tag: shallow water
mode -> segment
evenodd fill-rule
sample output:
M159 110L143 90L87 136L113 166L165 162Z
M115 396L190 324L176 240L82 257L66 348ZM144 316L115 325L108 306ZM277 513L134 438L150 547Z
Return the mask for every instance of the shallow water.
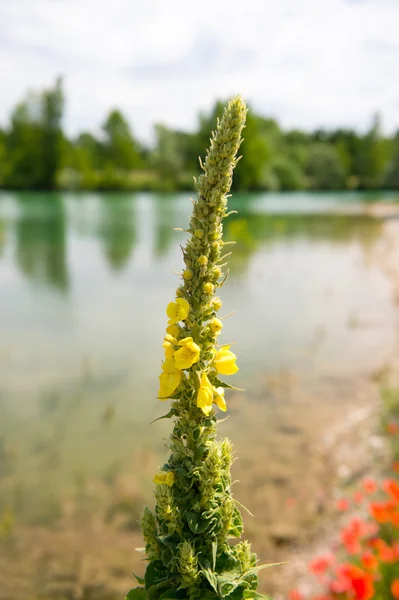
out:
M12 510L17 525L51 527L68 512L69 502L83 500L91 489L94 508L106 512L114 486L133 486L139 503L151 497L153 471L165 456L164 440L171 425L162 421L150 426L149 422L167 411L167 405L156 400L162 338L166 322L165 307L173 297L182 263L180 247L186 235L172 229L186 226L192 206L186 195L6 194L0 195L0 417L0 519L5 510ZM247 392L228 396L232 418L223 426L248 466L252 456L267 451L267 439L278 445L279 438L302 428L302 420L313 426L346 409L360 379L389 360L395 348L397 312L392 297L391 283L372 258L381 240L383 221L369 215L370 202L395 201L395 196L363 196L359 194L328 194L258 195L235 196L230 206L240 212L226 220L225 238L237 241L230 264L230 275L221 292L224 314L237 311L226 323L221 342L235 342L240 370L234 381ZM292 406L295 389L304 401ZM278 451L268 461L279 461ZM250 481L243 481L244 488L250 488ZM107 493L95 488L105 485ZM291 459L297 455L294 444Z

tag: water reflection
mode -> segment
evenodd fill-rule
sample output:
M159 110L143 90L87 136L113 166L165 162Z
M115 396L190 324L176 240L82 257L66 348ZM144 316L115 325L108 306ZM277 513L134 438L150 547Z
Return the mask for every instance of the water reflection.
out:
M120 271L126 266L134 249L137 239L136 204L132 198L128 196L123 196L116 194L107 194L99 197L100 211L100 224L98 233L104 249L104 254L109 266L115 271Z
M176 208L177 204L176 199L173 195L164 195L156 194L154 197L154 219L155 241L155 246L154 251L157 256L162 256L167 253L171 246L176 240L176 236L174 229L177 225L177 221Z
M276 246L281 243L294 243L303 240L307 243L323 242L332 245L343 245L355 242L359 244L365 259L372 250L380 235L382 222L367 215L327 214L289 214L275 215L250 212L250 210L240 210L239 214L231 215L225 225L225 240L236 242L230 261L230 267L233 274L246 268L247 263L251 256L262 247Z
M54 288L64 293L68 291L69 281L67 258L67 244L66 217L61 196L57 194L47 194L32 198L28 196L17 196L16 200L20 211L20 215L15 224L15 247L16 264L22 273L31 280L42 285Z

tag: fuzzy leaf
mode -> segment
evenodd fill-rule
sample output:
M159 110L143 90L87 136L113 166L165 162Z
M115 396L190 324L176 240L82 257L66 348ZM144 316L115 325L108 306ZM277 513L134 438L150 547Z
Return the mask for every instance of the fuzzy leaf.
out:
M213 541L212 544L212 554L213 566L213 570L215 570L216 565L217 547L217 541Z
M125 600L146 600L147 596L145 588L141 587L137 587L132 589L128 592L128 593L125 598Z
M145 582L144 578L139 576L133 572L133 574L137 581L140 585L144 585L145 583Z
M209 526L209 522L200 518L198 514L194 512L187 512L186 515L188 525L191 531L195 534L199 533L203 533Z
M216 576L212 571L211 569L207 568L203 569L203 573L209 583L214 590L217 594L219 593L218 588L218 581Z
M186 594L185 590L178 589L172 587L167 590L160 595L159 600L180 600L186 598Z
M235 390L240 391L245 391L241 388L239 388L225 382L216 377L212 378L212 384L216 387L221 387Z
M268 596L266 596L255 591L251 590L244 590L243 593L243 598L247 599L260 600L273 600Z
M150 424L152 424L160 420L164 419L171 418L175 415L175 412L172 408L168 413L164 415L157 418L150 422Z
M237 507L234 507L234 509L232 521L232 525L228 533L230 536L237 537L241 537L241 536L243 532L243 523L242 518L240 512Z
M149 562L145 574L145 585L147 590L152 586L157 584L162 581L166 579L163 568L163 563L159 560L156 560Z

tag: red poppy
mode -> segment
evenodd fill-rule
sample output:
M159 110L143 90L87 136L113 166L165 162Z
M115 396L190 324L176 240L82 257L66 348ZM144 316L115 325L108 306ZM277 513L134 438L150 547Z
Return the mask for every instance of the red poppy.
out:
M364 498L363 494L359 491L358 491L354 493L353 497L353 501L357 504L361 503L362 502Z
M373 576L370 574L365 572L360 568L349 563L347 564L341 565L340 572L341 577L345 578L350 581L351 590L354 594L354 598L357 600L372 600L374 593Z
M377 559L374 554L370 551L365 551L367 552L364 552L361 558L361 562L364 568L369 570L373 570L377 568L379 563Z
M386 429L387 433L393 435L395 435L399 433L399 425L396 423L392 421L388 423L387 422Z
M337 509L342 512L349 510L350 506L350 504L348 500L344 498L342 498L337 501Z
M394 599L399 599L399 578L397 578L392 582L391 587L391 592Z
M301 592L299 590L295 589L294 589L290 591L288 595L289 600L303 600L303 596Z
M384 481L383 486L385 491L397 502L399 502L399 483L396 481L392 479L387 479L389 480Z
M374 493L377 489L377 485L376 481L372 478L371 477L363 478L362 485L364 489L367 493Z
M334 559L333 555L324 555L326 556L321 556L314 559L309 563L308 568L314 575L319 576L324 574L326 570L330 567Z

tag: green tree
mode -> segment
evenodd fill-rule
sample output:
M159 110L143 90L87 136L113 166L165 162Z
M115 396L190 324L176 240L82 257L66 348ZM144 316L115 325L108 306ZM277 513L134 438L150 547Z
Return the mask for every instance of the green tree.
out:
M142 167L143 163L138 142L133 137L129 124L120 111L115 109L110 112L105 121L102 128L105 135L104 148L104 154L105 162L112 167L122 171L129 171L133 169Z
M54 88L43 92L41 97L41 162L42 162L39 181L39 187L42 189L54 189L56 186L56 174L61 165L62 139L62 134L61 123L63 114L64 102L64 97L62 89L62 80L58 78Z
M160 124L155 124L156 146L153 156L153 163L162 180L164 188L174 188L183 170L183 159L179 137L176 132Z
M63 97L61 80L58 79L54 88L43 91L41 94L33 93L28 94L25 100L18 104L11 115L11 125L6 136L6 147L9 158L5 176L5 184L9 187L20 189L52 189L56 187L56 179L57 171L61 164L61 146L62 136L61 123L63 107Z
M399 189L399 130L398 130L393 141L393 150L392 157L387 166L386 169L383 180L384 187L391 189Z
M324 190L340 189L344 186L345 180L345 173L336 149L329 144L320 142L314 145L310 148L306 171L310 179L310 184L313 189Z

